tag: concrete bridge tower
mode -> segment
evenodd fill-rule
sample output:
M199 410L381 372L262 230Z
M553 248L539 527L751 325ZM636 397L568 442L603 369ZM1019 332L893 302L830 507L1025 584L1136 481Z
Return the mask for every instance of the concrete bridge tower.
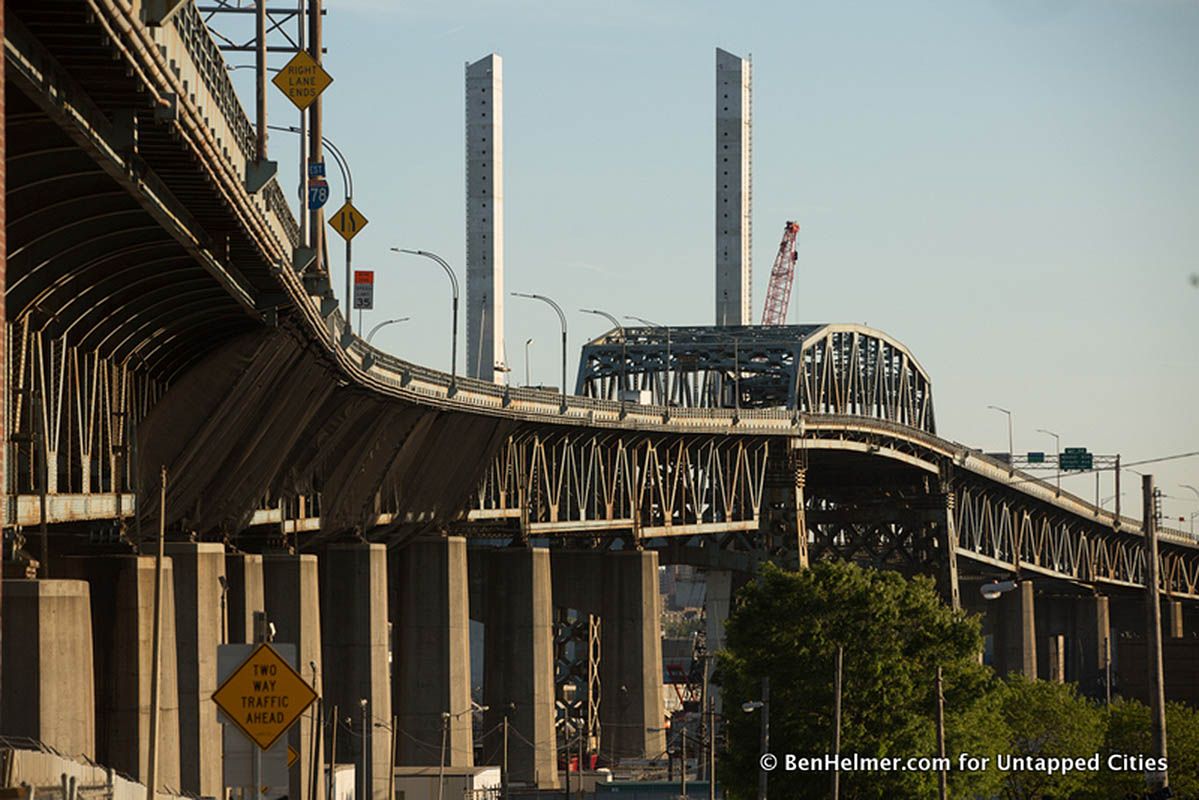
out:
M716 54L716 150L715 218L716 272L715 324L725 326L751 324L751 276L752 239L751 216L752 181L752 62L717 47Z
M502 384L504 375L503 185L502 58L493 53L476 62L466 64L465 81L467 219L466 276L466 375Z

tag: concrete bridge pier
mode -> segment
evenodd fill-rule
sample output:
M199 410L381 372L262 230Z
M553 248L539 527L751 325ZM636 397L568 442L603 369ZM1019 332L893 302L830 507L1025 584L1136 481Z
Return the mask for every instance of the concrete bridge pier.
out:
M1185 631L1183 605L1181 601L1173 600L1167 600L1167 614L1165 615L1167 622L1167 636L1180 639L1184 637Z
M146 555L63 558L57 563L63 574L86 579L89 583L95 688L96 761L144 782L148 777L155 572L155 558ZM164 559L160 694L158 788L180 786L180 752L174 578L172 559Z
M728 570L719 570L711 569L706 572L705 613L706 628L705 633L708 654L714 654L725 646L725 625L730 613L732 590L732 572ZM715 712L720 713L722 708L721 688L709 682L709 692L713 700ZM716 663L711 660L706 666L710 673Z
M0 687L0 735L36 739L65 754L95 757L95 693L89 584L81 580L3 580L2 585L3 616L0 620L0 668L5 678Z
M1067 663L1076 658L1076 668L1073 672L1073 678L1078 684L1083 694L1097 698L1104 697L1106 693L1107 667L1108 657L1114 657L1115 645L1112 635L1108 596L1095 595L1076 599L1074 622L1077 646L1071 646Z
M558 789L555 704L553 605L550 551L544 548L504 548L472 553L471 568L482 572L481 616L485 626L483 703L490 707L484 716L483 729L496 731L482 741L484 752L501 752L503 719L507 716L510 725L508 766L512 781L533 784L542 789Z
M460 536L419 538L389 553L389 593L396 655L391 701L399 716L400 727L407 735L399 736L398 761L399 765L439 765L444 723L447 766L473 766L473 752L469 644L469 591L467 571L466 540Z
M254 638L253 613L259 611L265 611L263 557L257 554L231 553L225 556L226 577L228 589L225 595L227 634L226 643L252 643Z
M665 734L659 730L665 723L661 645L661 601L658 589L658 553L631 550L598 552L556 551L552 556L555 605L600 615L601 635L600 682L601 756L610 759L656 757L665 750Z
M318 561L314 555L267 554L262 560L265 590L265 608L268 621L276 626L274 641L296 645L298 671L321 695L324 676L322 665ZM313 721L318 709L315 703L288 732L288 742L300 755L290 771L289 797L293 800L324 800L326 781L319 775L319 766L324 760L324 741L318 749L315 764L312 756L314 728ZM318 770L315 796L311 792L313 767Z
M1002 595L996 600L990 602L991 628L994 638L995 667L1000 674L1019 672L1034 681L1038 676L1037 641L1035 602L1035 589L1032 581L1024 580L1013 590Z
M178 647L178 686L180 766L180 790L215 798L223 794L222 758L222 731L211 696L217 687L217 648L221 642L224 620L221 601L221 579L226 573L224 545L219 543L171 542L164 546L174 566L175 612L175 628Z
M354 732L360 733L363 715L360 700L367 700L369 769L365 777L360 767L356 770L356 797L386 800L392 713L389 653L387 550L384 544L349 543L330 545L322 555L322 613L324 662L329 668L324 681L327 715L336 704L339 717L352 719ZM331 754L331 760L358 765L362 763L363 737L339 734L336 754ZM388 727L374 727L375 722Z

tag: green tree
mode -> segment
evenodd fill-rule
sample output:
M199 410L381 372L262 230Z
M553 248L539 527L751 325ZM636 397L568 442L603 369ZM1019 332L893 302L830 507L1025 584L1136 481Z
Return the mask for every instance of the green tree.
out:
M1151 719L1149 708L1138 700L1117 698L1104 712L1106 733L1101 754L1101 770L1093 776L1091 789L1086 796L1090 800L1121 800L1130 795L1139 795L1146 789L1143 771L1114 772L1107 769L1107 760L1110 755L1147 756L1152 753ZM1199 798L1199 711L1179 703L1168 703L1166 710L1168 757L1170 785L1176 798Z
M994 754L1006 748L1006 730L992 697L996 681L976 657L982 646L978 622L943 605L929 579L908 580L893 572L865 569L846 563L821 563L795 574L770 565L738 595L738 604L727 625L727 648L719 657L729 740L721 779L732 798L753 798L759 772L759 713L742 713L741 704L759 697L762 676L770 676L771 743L773 753L819 756L832 752L834 659L838 645L843 648L842 752L871 758L936 755L934 679L936 665L943 668L949 737L946 751ZM934 797L936 772L842 772L842 797L850 798ZM792 798L827 797L831 778L829 773L799 773L778 769L770 774L771 796ZM995 770L965 775L952 769L953 793L985 796L996 792L1001 778Z
M1008 677L999 693L1003 717L1010 734L1010 751L1011 756L1090 758L1100 751L1104 738L1104 717L1100 708L1078 694L1076 686L1045 681L1030 681L1018 673ZM1011 800L1032 800L1042 798L1071 798L1079 796L1093 783L1095 774L1082 770L1050 775L1038 770L1013 770L1006 776L1002 796Z

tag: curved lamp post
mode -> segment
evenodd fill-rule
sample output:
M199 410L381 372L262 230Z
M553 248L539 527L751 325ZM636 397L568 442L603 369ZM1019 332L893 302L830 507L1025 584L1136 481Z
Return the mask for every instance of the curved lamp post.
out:
M450 279L452 291L451 381L450 386L450 394L456 393L456 365L459 295L459 284L453 270L447 262L436 254L422 250L415 250L390 247L393 252L422 256L435 261L442 267Z
M558 315L560 321L562 346L561 361L562 382L561 389L561 411L565 412L567 401L566 373L567 357L567 321L564 313L560 306L553 300L543 295L530 293L512 292L512 296L538 300L550 305Z
M345 203L351 203L354 193L352 173L347 160L342 152L332 141L322 135L321 139L323 144L331 152L341 174L343 186L343 199ZM345 243L345 309L344 314L347 326L351 324L351 310L352 247L351 242L348 238ZM281 126L267 125L268 129L300 135L305 133L297 126ZM305 185L300 186L300 207L306 206ZM302 142L301 148L305 147Z
M1012 414L1010 410L996 405L988 405L987 409L995 410L1007 416L1009 448L1008 453L1009 471L1014 470L1014 450L1013 441Z
M1061 472L1060 459L1061 455L1060 442L1060 436L1056 433L1046 429L1038 428L1037 431L1051 436L1055 439L1055 446L1057 461L1056 484L1056 493L1060 496L1061 488Z
M387 320L379 323L372 328L366 338L366 342L368 345L375 334L383 327L393 324L402 323L410 320L410 317L404 317Z
M579 309L583 313L587 313L597 315L606 318L616 327L620 334L622 347L621 352L621 360L619 378L618 400L623 410L626 375L627 351L627 341L624 326L618 321L616 317L608 313L598 309Z
M666 335L666 342L665 365L666 371L664 383L665 395L663 405L669 410L671 397L671 340L670 327L658 324L646 319L631 315L625 315L625 319L631 319L649 327L665 331Z

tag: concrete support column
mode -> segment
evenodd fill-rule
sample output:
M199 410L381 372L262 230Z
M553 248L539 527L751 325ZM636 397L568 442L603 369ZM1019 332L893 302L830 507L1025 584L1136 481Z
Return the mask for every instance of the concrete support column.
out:
M536 784L541 789L558 789L555 713L553 608L550 555L546 548L489 551L480 562L485 570L484 609L485 638L484 651L484 704L490 707L484 718L483 729L502 728L483 740L484 752L501 752L503 719L506 715L510 724L508 762L511 781Z
M647 729L664 727L663 680L661 646L661 600L658 589L658 555L651 551L555 551L552 556L555 605L600 615L601 640L600 679L601 756L609 759L654 757L665 751L665 734Z
M444 713L451 715L446 723L446 765L473 766L469 644L469 596L465 539L461 537L431 537L418 539L389 554L391 610L396 654L393 672L393 706L399 714L400 728L408 734L400 737L398 763L402 765L439 765Z
M324 663L330 665L325 681L325 702L330 709L336 703L341 717L350 716L354 721L354 730L360 733L362 714L360 700L367 699L369 759L367 775L361 775L363 740L361 736L339 735L334 762L356 764L356 797L386 800L392 712L389 655L389 637L387 607L387 552L384 544L353 543L329 546L321 557L323 564L322 610ZM374 722L382 723L386 728L374 728Z
M229 588L225 596L227 629L227 643L250 643L254 642L253 615L255 611L265 611L263 567L263 556L255 554L238 553L225 555L226 576Z
M1171 638L1183 638L1184 634L1184 624L1183 605L1181 601L1171 600L1167 600L1167 636Z
M0 659L7 679L0 688L0 735L36 739L69 756L95 757L95 694L89 587L84 580L3 580L2 587L3 616L0 631Z
M1034 587L1031 581L1020 581L1015 590L1003 594L995 603L995 613L1000 615L994 628L996 634L996 657L1001 673L1019 672L1031 679L1037 679L1037 661Z
M707 580L705 597L706 643L709 654L714 654L725 646L725 624L729 616L732 590L732 572L727 570L708 570L706 574ZM716 712L721 712L722 706L720 687L709 682L709 691L715 705ZM709 672L715 667L715 661L708 663Z
M1052 682L1065 683L1065 637L1062 633L1046 637L1048 665L1047 679Z
M1078 599L1075 617L1079 656L1078 670L1075 678L1083 694L1098 698L1104 697L1109 654L1111 628L1108 597L1094 596Z
M276 627L275 642L295 644L297 651L297 669L319 694L323 694L324 672L322 668L318 563L316 555L269 554L262 558L267 619ZM321 771L324 743L318 748L315 763L312 756L314 728L313 721L318 707L314 704L287 733L288 743L300 754L290 771L290 797L294 800L324 800L325 782ZM317 769L316 794L312 794L313 768ZM314 678L313 663L317 667Z
M60 559L62 573L87 579L90 589L96 724L96 761L144 782L148 778L155 570L155 558L147 556L109 556ZM164 559L158 773L159 788L180 786L179 720L173 564L170 558Z
M225 576L225 560L224 545L219 543L167 543L165 548L174 565L175 627L178 650L178 688L181 790L199 795L217 797L223 793L221 728L211 696L217 687L217 648L220 643L224 622L221 606L221 578Z
M652 758L665 750L665 733L648 730L665 725L661 641L661 600L658 590L658 553L651 551L623 551L604 554L603 587L601 598L601 746L603 754L612 757Z

